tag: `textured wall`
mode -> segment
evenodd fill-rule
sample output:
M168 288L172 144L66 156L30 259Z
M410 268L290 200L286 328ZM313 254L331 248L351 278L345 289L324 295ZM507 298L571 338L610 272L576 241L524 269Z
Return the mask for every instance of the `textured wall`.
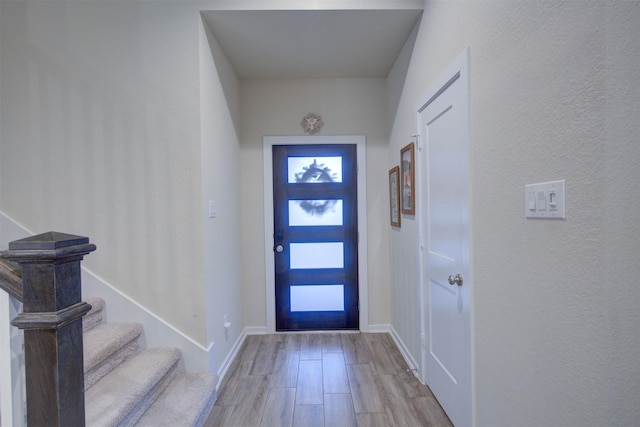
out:
M57 230L89 236L99 250L86 260L85 266L198 342L205 343L205 313L203 278L200 153L198 43L198 10L178 2L60 2L2 1L1 152L0 209L35 232Z
M637 285L640 274L640 255L638 240L640 232L640 183L638 168L640 156L640 86L637 81L640 74L640 2L614 2L606 9L604 26L606 45L605 74L606 96L604 108L605 139L600 143L604 158L603 173L606 178L602 198L605 216L604 255L604 279L600 285L607 289L607 331L609 338L607 365L608 373L606 395L608 414L607 419L610 425L627 425L640 420L640 332L640 293Z
M389 166L402 144L402 137L415 129L415 109L420 96L464 48L471 47L471 89L472 269L475 417L478 426L634 425L640 417L638 401L640 342L638 338L640 293L634 284L640 273L637 239L639 227L638 169L640 124L637 77L640 64L638 22L640 2L559 2L427 1L396 118L392 127ZM524 184L565 178L568 216L565 221L525 220L523 212ZM394 325L415 355L419 359L419 308L414 299L417 277L410 274L395 284ZM415 257L403 255L416 251L416 225L403 219L402 230L392 237L394 278L399 271L416 270Z
M240 214L240 173L239 163L240 149L236 126L239 121L239 81L216 41L205 26L201 34L201 53L200 57L201 81L202 173L202 205L204 257L204 272L207 322L207 342L215 342L215 352L210 358L213 369L219 369L244 327L241 276L241 263L240 240L241 231ZM214 201L216 205L216 218L208 218L208 200ZM223 320L225 315L232 326L225 331Z

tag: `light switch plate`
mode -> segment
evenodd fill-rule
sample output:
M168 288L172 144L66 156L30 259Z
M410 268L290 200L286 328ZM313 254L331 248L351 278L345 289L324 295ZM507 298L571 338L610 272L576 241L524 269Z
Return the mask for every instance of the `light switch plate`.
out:
M530 218L555 219L565 219L565 180L560 180L541 183L525 185L525 217Z

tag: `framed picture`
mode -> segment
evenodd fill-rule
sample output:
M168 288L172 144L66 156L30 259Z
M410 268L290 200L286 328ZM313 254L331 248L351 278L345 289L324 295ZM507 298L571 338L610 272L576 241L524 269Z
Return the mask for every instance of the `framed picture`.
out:
M401 149L401 212L404 214L415 215L415 187L414 189L415 177L414 144L412 141L411 143Z
M395 167L389 170L389 186L390 208L390 220L391 226L399 227L401 226L400 203L400 170L399 166L395 166Z

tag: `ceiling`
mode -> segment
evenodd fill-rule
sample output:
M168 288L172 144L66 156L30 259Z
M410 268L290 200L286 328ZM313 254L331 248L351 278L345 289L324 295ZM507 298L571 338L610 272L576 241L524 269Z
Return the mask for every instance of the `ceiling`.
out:
M277 78L386 78L399 53L422 14L422 10L414 9L397 10L329 10L209 11L203 13L204 19L240 79Z

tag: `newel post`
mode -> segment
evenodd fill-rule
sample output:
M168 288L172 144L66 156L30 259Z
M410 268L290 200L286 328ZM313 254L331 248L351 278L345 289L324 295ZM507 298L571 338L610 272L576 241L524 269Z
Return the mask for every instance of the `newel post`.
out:
M92 307L81 300L81 275L80 262L85 255L95 250L97 246L89 243L89 238L54 232L50 232L9 243L9 250L2 252L1 257L18 262L22 269L23 291L23 311L11 323L24 331L26 384L27 396L27 422L30 427L50 426L57 427L85 426L82 324L81 319Z

